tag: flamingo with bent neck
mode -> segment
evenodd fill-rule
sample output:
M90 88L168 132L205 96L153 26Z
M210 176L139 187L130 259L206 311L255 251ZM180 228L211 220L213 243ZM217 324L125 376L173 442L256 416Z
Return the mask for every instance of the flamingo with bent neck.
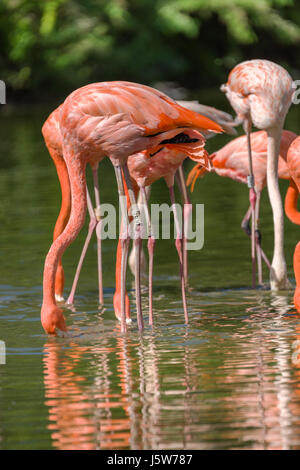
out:
M222 133L222 128L211 120L182 107L165 95L150 87L133 83L120 82L106 82L91 84L76 90L68 96L59 111L59 127L62 139L62 154L67 169L71 193L70 217L61 234L54 240L46 257L44 270L43 289L43 303L41 311L41 321L46 332L53 334L58 330L66 331L66 323L61 309L55 303L55 282L57 267L65 250L75 239L84 223L87 204L85 170L88 163L94 168L104 156L109 156L115 170L122 211L123 221L128 216L121 200L125 195L122 174L124 175L132 207L136 207L135 195L131 183L127 163L128 156L144 149L159 149L164 146L162 142L168 140L170 147L177 147L176 135L180 134L187 136L184 144L186 156L199 151L199 155L203 155L203 141L199 141L192 129L200 131L204 129ZM143 328L140 291L140 274L141 222L139 210L133 213L135 222L136 267L135 278L137 315L139 331ZM124 230L121 237L122 252L121 263L121 330L126 332L126 315L125 282L129 237Z
M70 187L68 183L68 175L66 165L63 159L62 150L62 141L59 126L59 119L60 107L53 111L44 124L42 131L47 147L56 167L61 185L62 197L61 209L56 224L54 232L54 240L62 232L68 220L70 211ZM92 168L96 205L95 209L93 209L90 195L87 186L87 203L90 219L89 228L76 271L71 290L67 300L67 304L73 304L75 293L83 263L93 232L101 235L101 222L100 198L98 182L98 164ZM231 115L215 108L201 104L196 101L178 101L178 103L186 108L205 116L215 121L223 128L224 132L232 135L236 135L235 128L236 124ZM188 223L191 208L191 204L189 198L186 188L182 165L175 165L178 170L178 182L184 205L184 213L182 232L183 230L183 268L185 283L187 282L188 275L186 241L184 234L184 225ZM104 303L102 272L101 236L97 236L98 283L99 299L100 304ZM59 263L56 275L55 290L55 296L57 301L64 301L63 293L64 287L64 272L61 259ZM135 250L133 246L129 259L129 265L133 274L135 271ZM141 274L146 277L146 260L143 249L141 252ZM206 138L213 137L216 133L204 130L203 133ZM144 195L141 190L138 199L138 205L143 203L144 199ZM163 176L168 174L168 169L162 166ZM149 164L147 170L152 173L152 164ZM146 185L148 197L150 193L150 186ZM153 244L150 238L149 243L150 252ZM170 171L172 174L172 165L170 165ZM159 179L159 173L154 179ZM152 291L150 286L149 294ZM152 304L150 295L150 305ZM160 153L159 158L163 157ZM179 159L183 161L184 157Z
M225 92L227 97L237 114L237 118L242 122L248 139L249 171L248 183L252 217L252 263L255 264L255 211L256 197L254 176L252 166L250 134L252 124L259 129L266 130L268 137L267 182L269 197L273 213L274 235L274 247L273 258L270 271L270 285L272 290L289 288L284 251L284 228L283 207L278 184L278 158L281 134L286 115L291 104L293 89L292 79L286 70L280 66L267 60L250 60L237 65L230 73L226 84L222 85L221 90Z

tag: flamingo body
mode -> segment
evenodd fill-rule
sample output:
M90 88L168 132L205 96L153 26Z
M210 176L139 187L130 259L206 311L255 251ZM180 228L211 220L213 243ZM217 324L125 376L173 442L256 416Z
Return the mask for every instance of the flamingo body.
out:
M104 82L85 86L73 92L65 101L61 110L60 119L60 125L63 137L71 141L77 156L91 163L99 160L99 157L110 156L113 164L118 164L123 161L127 161L128 156L138 151L153 147L163 140L159 134L164 134L164 137L172 137L175 133L165 134L169 131L179 128L190 127L200 130L206 129L221 133L222 128L209 119L182 107L165 95L150 87L133 83L117 81L119 82Z
M266 60L250 60L237 65L230 73L226 84L222 85L221 90L225 92L239 119L243 124L248 140L248 153L250 165L250 184L249 197L252 210L252 263L253 267L252 274L252 284L255 288L255 226L254 222L255 216L256 194L254 188L252 165L251 146L249 138L252 124L259 128L267 131L268 137L267 179L268 191L273 214L274 234L274 248L272 264L270 272L270 284L272 290L285 289L290 287L288 282L286 265L284 253L284 219L282 202L278 182L278 162L281 133L286 115L291 104L293 92L293 81L287 71L279 65Z

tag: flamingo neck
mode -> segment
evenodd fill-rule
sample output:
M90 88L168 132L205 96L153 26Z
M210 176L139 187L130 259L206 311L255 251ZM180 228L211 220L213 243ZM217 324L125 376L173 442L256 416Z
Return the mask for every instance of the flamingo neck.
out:
M295 249L293 259L294 272L296 281L296 289L294 295L294 303L296 308L300 313L300 242L298 242Z
M278 177L278 163L282 126L267 129L268 142L267 174L267 181L269 197L273 213L274 235L274 251L270 276L271 289L275 290L287 287L287 280L286 265L284 253L284 218L283 207L279 188Z
M286 194L285 201L285 212L288 218L295 224L296 224L300 225L300 212L298 211L297 204L298 199L299 195L299 191L298 188L293 179L292 180L291 178L289 187Z

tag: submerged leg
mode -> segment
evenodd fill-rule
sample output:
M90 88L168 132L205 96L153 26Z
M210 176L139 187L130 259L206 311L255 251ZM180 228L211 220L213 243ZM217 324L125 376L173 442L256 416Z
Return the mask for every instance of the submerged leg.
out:
M174 186L170 186L169 189L171 202L174 216L174 220L177 234L175 243L179 258L180 268L181 287L182 291L183 308L184 308L185 323L187 324L189 319L188 320L188 315L186 297L184 277L183 270L183 249L182 234L180 229L180 225L178 216L175 201Z

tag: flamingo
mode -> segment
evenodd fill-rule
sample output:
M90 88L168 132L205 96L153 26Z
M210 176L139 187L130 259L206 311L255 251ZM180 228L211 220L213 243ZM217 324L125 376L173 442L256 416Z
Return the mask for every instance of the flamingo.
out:
M157 157L159 150L155 153L155 157L147 150L130 157L129 171L131 176L142 190L146 202L145 188L164 175L174 201L174 176L177 169L186 157L184 153L174 150L168 154L168 143L165 147L160 149L164 151ZM63 158L61 136L59 130L59 115L60 107L49 116L42 129L46 144L57 169L62 189L62 201L61 210L54 231L54 240L59 236L68 221L71 205L69 180L66 165ZM88 233L80 258L75 277L67 303L72 304L79 276L87 249L93 232L101 222L96 217L96 212L100 205L99 198L96 210L93 210L91 200L87 188L87 205L90 216L90 221ZM64 273L61 259L59 259L55 282L55 296L57 301L63 301ZM153 263L154 237L150 235L148 245L150 258L152 261L149 265L151 274L149 276L149 314L150 324L152 324L152 270ZM121 251L117 251L117 261L116 292L114 296L115 315L120 319L120 282L118 276L121 260L120 256ZM99 300L101 304L103 297L102 277L101 246L98 242L98 257L99 289ZM180 259L181 273L183 277L180 240L180 232L178 232L176 244ZM182 278L183 302L186 322L188 319L184 282ZM126 320L130 320L129 305L129 300L126 292ZM174 203L172 202L177 229L179 224ZM98 180L95 165L93 169L94 182L95 186ZM197 136L200 141L204 139L199 132ZM96 204L99 191L97 186L96 197ZM163 158L166 152L169 158ZM126 183L124 187L127 196ZM101 236L96 239L101 242ZM135 198L137 193L135 190Z
M54 231L54 240L59 236L68 221L70 209L70 188L68 182L67 168L63 159L62 148L62 140L59 128L59 120L60 106L50 114L43 127L42 131L47 147L56 167L61 184L62 198L61 210L58 217ZM100 198L98 183L98 163L92 168L96 203L96 208L93 210L91 199L87 187L87 205L90 217L89 230L82 251L70 293L67 300L67 304L73 304L76 288L83 263L93 232L101 233ZM231 115L215 108L201 104L196 101L178 101L179 104L211 119L221 125L225 133L232 135L237 135L234 127L236 124ZM178 181L184 204L184 212L183 233L184 231L184 224L188 222L191 208L191 204L186 189L184 176L182 166L178 167ZM63 293L64 287L64 272L61 259L59 261L56 277L55 288L55 296L57 301L64 301ZM100 235L97 239L99 304L103 304L104 300L103 292L102 271L101 240ZM183 261L184 279L187 280L187 259L186 240L184 235L183 240ZM133 248L129 258L129 264L134 275L135 269L135 250ZM144 253L142 249L141 256L141 273L145 275L146 271L146 262ZM203 133L207 139L214 136L214 132L205 131ZM139 195L138 205L143 204L143 194ZM167 170L165 167L162 172L167 175ZM147 186L147 194L149 195L150 186ZM151 164L148 170L151 171ZM151 245L151 238L149 242Z
M186 322L188 319L184 279L180 226L175 204L174 187L174 179L176 171L186 157L185 153L179 151L181 147L179 143L176 149L168 150L171 144L166 144L157 151L143 151L128 157L128 166L136 198L138 193L138 187L141 191L147 212L149 241L148 239L149 263L149 323L153 325L152 308L152 289L153 255L155 241L152 231L147 203L146 188L161 177L165 178L170 194L177 231L176 247L179 255L183 302ZM62 189L62 201L61 210L54 231L54 241L65 226L69 216L71 203L69 182L66 165L63 159L61 138L59 131L59 107L48 118L42 129L46 144L56 166ZM94 212L87 188L87 203L90 219L88 234L83 248L72 287L67 303L73 303L74 295L84 258L93 232L99 223ZM120 292L120 278L119 280L121 258L120 257L121 251L117 251L116 282L116 291L114 297L115 312L118 319L121 319ZM59 259L55 283L55 296L58 301L63 301L64 273L61 259ZM126 319L130 320L129 305L129 299L126 297ZM99 253L101 257L101 248L98 243L98 271L102 272L101 259L99 264ZM102 274L99 278L99 294L102 289ZM198 148L194 161L203 160L203 155L197 156ZM202 134L194 132L199 141L203 141ZM125 183L124 187L129 205L130 207L130 200ZM53 136L52 132L53 127L57 131ZM96 181L94 167L93 174ZM102 239L97 236L97 240Z
M251 132L250 136L253 164L253 171L255 182L255 189L257 197L254 223L256 231L255 236L258 270L258 282L262 285L262 263L261 259L263 258L270 270L271 265L263 251L260 242L261 238L258 225L261 193L267 183L267 166L268 136L266 131ZM210 155L212 166L212 171L221 176L228 177L236 181L247 184L247 177L249 173L248 146L248 140L246 135L234 139L217 151ZM296 138L296 134L287 130L283 130L281 137L279 155L278 176L283 179L290 179L291 177L286 162L287 155L289 147ZM196 164L189 174L187 180L187 184L191 186L191 190L193 191L196 180L205 170L200 165ZM244 231L250 236L249 222L251 215L251 204L242 221L241 226Z
M198 140L198 131L206 130L222 132L222 128L211 120L184 108L162 93L150 87L128 82L117 81L91 84L74 91L62 104L59 113L59 127L62 139L62 154L68 173L71 197L70 217L61 234L53 241L45 261L43 281L43 302L41 312L41 320L45 331L51 334L67 330L62 310L57 306L55 298L55 280L57 268L65 250L75 239L84 223L87 204L85 170L88 162L94 169L104 156L108 156L114 166L117 182L123 221L127 218L126 210L122 202L125 195L122 174L124 175L132 207L136 207L134 194L127 165L128 156L144 149L159 149L167 143L176 149L178 135L180 135L179 143L184 148L187 156L197 154L203 157L203 164L208 165L204 155L204 139ZM135 283L138 326L140 331L143 327L140 292L140 271L141 223L139 210L135 210L133 214L135 223L136 267ZM122 253L121 260L121 330L126 332L126 315L125 282L129 237L124 227L121 236Z
M154 158L148 159L152 154L148 151L142 151L137 155L129 157L131 163L129 167L132 183L137 182L136 195L138 194L138 188L141 188L138 205L147 200L146 193L152 183L161 177L165 177L171 196L174 200L174 192L172 188L174 181L174 174L178 168L178 181L184 204L184 220L182 229L184 233L184 224L187 223L191 206L186 189L183 171L181 164L187 155L174 150L170 152L166 145L161 153L157 152ZM70 188L66 165L63 159L62 146L62 140L59 128L59 119L60 107L50 114L43 127L42 131L47 147L56 167L61 184L62 196L61 210L58 217L54 231L54 240L59 236L68 221L70 210ZM67 304L73 304L75 292L86 252L94 231L101 233L100 200L97 174L98 164L92 168L96 203L97 208L93 209L91 199L87 187L87 205L90 218L88 233L84 244ZM236 135L235 124L231 115L215 108L201 104L196 101L181 101L178 103L211 119L220 124L225 132L231 135ZM181 260L180 231L178 231L176 245L179 251L180 269L183 274L182 287L185 319L188 319L184 284L187 278L187 261L186 240L183 236L183 258ZM152 307L152 285L154 238L151 234L148 241L149 262L149 323L153 324ZM114 297L114 304L116 316L120 319L120 282L121 245L117 251L116 278L116 291ZM55 297L57 301L63 301L64 277L64 272L61 259L60 258L57 270L55 284ZM98 273L99 301L103 305L102 261L101 256L101 237L97 235ZM135 252L134 247L130 257L130 267L134 275L135 267ZM126 321L130 322L130 314L129 299L126 292ZM141 256L141 266L143 275L146 269L145 255L142 249ZM178 230L179 222L175 205L172 205L176 224ZM207 139L216 134L205 130L203 133ZM147 173L146 179L140 173ZM149 235L152 229L149 223ZM130 206L129 196L126 200ZM124 187L127 197L126 183ZM168 184L173 179L173 184Z
M300 137L297 137L290 146L287 155L287 163L291 176L290 185L287 192L285 200L285 212L288 218L294 223L300 225L300 213L297 208L297 202L299 197L300 185ZM298 312L300 312L300 242L298 242L295 248L293 259L293 264L296 283L296 288L294 294L294 304Z
M221 90L225 92L227 97L237 114L237 119L242 123L248 139L249 169L248 181L252 220L252 257L253 271L255 267L255 213L256 193L254 187L254 176L252 166L250 135L252 124L258 128L267 131L268 137L267 180L268 192L273 214L274 232L274 247L273 258L270 273L270 285L272 290L289 288L284 251L284 226L283 209L278 182L278 159L281 134L287 112L291 104L293 89L292 79L286 70L280 66L267 60L249 60L238 65L230 72L227 83L221 86ZM255 275L252 282L255 288Z

